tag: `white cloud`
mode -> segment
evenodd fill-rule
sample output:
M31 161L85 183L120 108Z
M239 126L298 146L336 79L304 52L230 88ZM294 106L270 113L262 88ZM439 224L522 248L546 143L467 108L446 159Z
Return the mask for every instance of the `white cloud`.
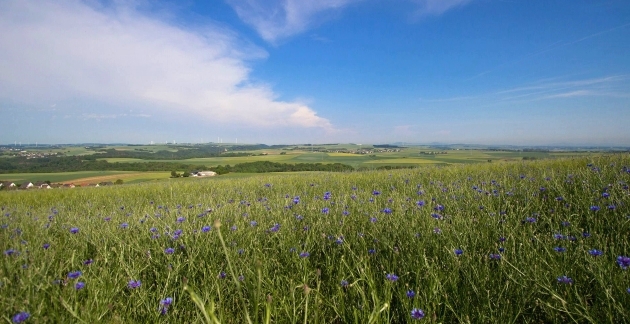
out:
M0 79L0 99L34 104L66 101L75 99L92 100L100 106L142 106L143 110L179 112L222 123L268 127L277 126L321 128L331 130L333 126L304 103L281 101L268 86L251 83L246 59L253 57L264 57L267 53L250 45L246 47L230 32L210 25L203 30L186 30L143 14L130 6L104 8L92 6L78 0L43 1L5 0L0 3ZM113 115L107 111L98 111L96 116Z
M344 7L352 3L364 0L267 0L263 1L255 0L225 0L231 5L242 20L255 28L262 38L269 42L273 43L279 40L302 32L322 19L321 15Z

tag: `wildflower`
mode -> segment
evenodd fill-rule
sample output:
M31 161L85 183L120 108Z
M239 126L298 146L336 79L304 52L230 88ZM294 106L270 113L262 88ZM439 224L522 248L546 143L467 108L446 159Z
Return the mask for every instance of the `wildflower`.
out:
M553 250L559 253L562 253L566 251L566 248L559 246L557 247L552 248L555 249Z
M332 198L332 194L329 192L325 192L325 193L323 197L324 200L330 200Z
M168 297L160 301L160 308L159 310L161 315L166 315L167 312L170 305L172 304L173 300L171 297Z
M211 230L211 226L203 226L201 230L201 231L205 233L210 231Z
M554 239L560 240L565 239L565 236L561 234L557 233L553 235Z
M130 289L135 289L140 287L141 285L141 281L139 280L130 280L128 283L127 287Z
M345 210L341 213L345 216L347 216L351 213L349 211Z
M372 194L375 196L377 196L381 194L381 192L376 190L374 190Z
M397 281L399 278L398 276L392 273L386 275L386 279L393 282Z
M588 232L583 232L582 235L584 238L587 238L591 236L592 235Z
M503 247L499 247L498 251L501 253L503 253L505 250L505 248Z
M328 214L329 212L329 208L325 207L320 211L324 214Z
M441 234L442 230L441 232L441 229L436 227L436 228L433 229L433 232L436 234Z
M237 226L235 225L234 225L230 227L231 232L232 231L236 231L237 230Z
M12 317L12 322L15 323L20 323L26 321L30 316L31 315L27 312L20 312L18 313Z
M409 290L406 292L406 296L411 299L415 297L416 293L413 290Z
M221 271L218 276L218 278L223 279L225 279L227 275L226 274L224 271Z
M434 210L438 211L442 211L444 210L444 206L439 204L438 205L434 207Z
M174 248L169 248L171 247L167 248L164 250L165 254L173 254L175 252Z
M376 252L376 250L374 249L369 249L368 252L368 254L375 254Z
M128 223L122 223L120 226L120 228L124 229L128 228Z
M303 252L299 254L300 259L301 258L305 258L310 256L310 253L306 252Z
M93 259L88 259L84 261L83 260L83 265L91 265L93 263Z
M381 211L386 214L390 214L392 213L392 209L388 208L386 208Z
M501 255L499 254L490 254L489 256L491 260L499 260L501 259Z
M377 222L377 218L373 217L371 217L370 220L370 222L375 223Z
M16 253L17 252L13 249L9 249L5 251L4 250L4 254L7 256L10 256Z
M273 232L278 232L280 228L280 224L276 223L275 223L273 227L268 231Z
M346 280L341 280L341 285L343 288L347 288L349 286L349 282Z
M604 198L607 198L611 195L609 193L605 192L602 194L603 199Z
M595 212L601 209L600 208L600 207L595 205L594 206L590 206L590 210Z
M418 207L421 207L425 205L425 203L422 199L421 201L417 201L416 204Z
M185 221L185 218L183 217L178 217L176 220L177 223L181 223Z
M72 227L70 230L71 233L74 234L78 233L79 232L79 228L75 227Z
M293 203L295 204L299 204L300 200L300 198L301 197L297 196L293 198Z
M415 308L411 311L411 317L416 320L419 320L424 318L425 316L424 310Z
M532 217L527 217L525 220L526 223L534 223L538 220L536 218Z
M626 270L630 265L630 257L624 256L618 256L616 261L623 270Z
M463 250L461 249L455 249L454 252L456 256L459 256L463 254Z
M48 249L50 246L50 244L48 243L44 243L42 246L43 249Z
M569 284L569 285L573 283L573 280L565 275L557 278L557 282L563 284Z
M602 251L595 249L591 249L593 250L589 250L588 253L592 256L600 256L604 253Z
M245 277L243 275L239 275L238 278L239 281L244 281Z
M82 274L82 272L80 271L75 271L73 272L69 272L67 276L70 279L75 279L79 278Z
M435 213L432 213L431 216L432 217L435 219L440 220L444 217L443 216L439 214Z
M343 244L344 240L343 242L343 236L341 236L337 238L335 242L335 243L339 245L342 244Z
M75 289L78 290L83 289L85 286L85 282L82 282L80 281L75 284Z

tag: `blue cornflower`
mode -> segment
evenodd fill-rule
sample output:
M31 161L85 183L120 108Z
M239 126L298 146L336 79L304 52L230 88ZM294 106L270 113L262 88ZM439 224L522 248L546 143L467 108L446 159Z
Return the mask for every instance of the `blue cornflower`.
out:
M441 229L436 227L436 228L433 229L433 233L437 234L441 234L442 233Z
M70 279L75 279L79 278L82 274L82 272L80 271L72 271L74 272L69 272L67 276Z
M438 211L442 211L444 210L444 206L439 204L435 206L434 209L434 210Z
M50 246L50 244L48 243L44 243L42 246L43 249L48 249Z
M397 281L399 278L398 276L392 273L386 275L386 279L393 282Z
M338 237L335 242L335 243L339 245L342 244L343 244L344 240L343 241L343 236L339 237Z
M369 249L368 252L368 254L375 254L376 252L376 250L374 249Z
M93 263L93 259L88 259L84 261L83 260L83 265L91 265Z
M376 196L377 196L381 194L381 192L377 190L374 190L372 194Z
M72 227L70 230L71 233L74 234L78 233L79 232L79 228L75 227Z
M30 316L31 315L27 312L20 312L18 313L12 317L12 322L15 323L20 323L26 321Z
M310 253L306 252L301 252L299 255L300 258L305 258L310 256Z
M604 198L607 198L611 195L609 193L605 192L602 194L603 199Z
M456 255L458 256L463 254L463 250L461 249L455 249L454 251L455 255Z
M431 216L432 217L435 219L439 220L443 219L443 216L441 215L436 213L432 213Z
M554 251L561 253L562 253L566 251L566 248L560 246L552 248L554 249Z
M342 213L342 215L347 216L351 213L350 212L346 210L345 209Z
M557 282L563 284L569 284L569 285L573 283L573 280L565 275L557 278Z
M135 289L140 287L141 285L141 281L139 280L130 280L128 283L127 287L130 289Z
M201 231L205 233L210 231L211 230L211 226L206 226L208 225L204 226L203 226L201 230Z
M225 279L227 275L224 271L221 271L218 276L218 278L223 279Z
M592 256L600 256L604 253L602 251L595 249L591 249L593 250L589 250L588 253Z
M532 217L527 217L525 220L525 222L530 223L534 223L538 220L536 218Z
M324 214L328 214L329 212L329 208L325 207L320 211Z
M502 253L505 251L505 248L503 247L499 247L498 250L501 254Z
M167 248L164 250L165 254L173 254L175 252L174 248L169 248L171 247Z
M16 250L12 249L7 249L9 250L5 250L4 253L6 256L10 256L16 253Z
M559 233L556 233L553 235L554 239L560 240L565 239L565 236L564 235Z
M124 229L128 228L128 223L122 223L120 226L120 228Z
M299 204L300 200L300 198L301 197L297 196L293 198L293 203L295 204Z
M424 318L425 316L424 310L415 308L411 311L411 317L416 320L419 320Z
M234 225L230 227L231 232L232 231L236 231L237 230L237 226L235 225Z
M323 198L325 200L329 200L333 197L332 196L331 192L325 192Z
M411 299L415 297L416 293L413 290L409 290L406 292L406 296Z
M82 282L80 281L75 284L75 289L78 290L83 289L85 286L85 282Z
M244 281L245 279L244 275L239 275L237 279L240 281Z
M349 286L349 282L346 280L341 280L341 285L343 288L347 288Z
M592 235L588 232L583 232L582 235L584 238L588 238Z
M626 270L630 265L630 257L624 256L618 256L616 261L623 270Z
M374 223L377 222L377 218L375 217L371 217L370 220L370 222Z
M169 306L172 304L173 300L171 297L168 297L160 301L160 306L159 310L161 315L165 315L168 311Z
M177 223L181 223L185 221L186 219L183 217L178 217L176 220Z
M594 206L590 206L590 210L592 211L596 211L595 212L600 210L600 207L595 205Z
M157 228L153 227L150 229L150 232L155 233L158 231Z
M499 254L490 254L489 257L491 260L499 260L501 259L501 255Z
M422 199L421 201L417 201L416 204L418 207L421 207L425 205L425 203Z
M273 232L278 232L280 228L280 224L276 223L275 223L273 227L268 231Z
M386 208L381 211L386 214L390 214L392 213L392 209L390 208Z

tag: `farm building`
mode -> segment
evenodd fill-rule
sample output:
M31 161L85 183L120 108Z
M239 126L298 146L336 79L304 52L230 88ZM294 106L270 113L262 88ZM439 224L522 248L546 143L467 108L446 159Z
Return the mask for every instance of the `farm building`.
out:
M194 177L200 177L215 176L216 174L216 172L212 171L194 171L190 174Z

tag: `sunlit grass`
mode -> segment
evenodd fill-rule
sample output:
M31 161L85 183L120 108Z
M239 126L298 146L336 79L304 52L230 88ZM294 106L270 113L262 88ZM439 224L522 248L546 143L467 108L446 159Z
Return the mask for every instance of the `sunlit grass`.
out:
M113 322L178 323L188 322L255 323L410 323L413 309L421 309L426 316L421 321L447 323L554 323L573 322L624 323L630 315L630 274L615 261L620 256L630 256L630 225L628 155L511 163L495 163L353 173L310 173L259 175L244 178L180 179L165 182L112 187L0 193L1 221L0 308L5 321L21 311L30 312L32 322ZM129 280L141 280L140 288L128 288ZM82 271L78 279L67 278L70 271ZM222 224L220 228L225 250L218 234L217 219ZM602 256L591 256L592 249L602 250ZM83 289L74 289L78 281L86 283ZM163 300L173 298L165 311ZM558 282L566 275L572 283Z

